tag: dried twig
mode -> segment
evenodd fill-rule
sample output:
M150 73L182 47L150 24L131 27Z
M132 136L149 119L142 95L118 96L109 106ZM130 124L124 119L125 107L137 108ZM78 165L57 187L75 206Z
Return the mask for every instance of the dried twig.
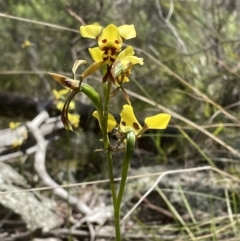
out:
M27 127L29 128L37 142L37 146L38 148L35 154L35 161L34 166L37 173L44 183L46 185L50 187L55 187L59 185L48 175L45 165L45 160L47 143L42 135L40 131L40 126L44 121L48 119L49 115L46 111L42 111L33 121L27 123ZM91 213L91 211L87 205L79 200L75 197L70 195L69 194L66 190L61 187L58 187L53 189L54 194L58 196L69 203L72 207L81 212L85 214L87 214Z

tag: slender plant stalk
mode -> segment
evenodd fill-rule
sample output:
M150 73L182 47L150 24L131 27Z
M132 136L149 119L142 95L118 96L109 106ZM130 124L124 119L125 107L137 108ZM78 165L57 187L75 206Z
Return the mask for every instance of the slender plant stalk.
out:
M128 170L130 159L125 157L127 156L125 154L124 157L122 169L122 174L121 179L120 186L114 207L115 218L115 222L117 221L119 223L115 223L115 226L116 228L118 224L120 230L120 215L122 199L124 194L125 187L127 178ZM121 241L121 238L120 239Z
M113 169L112 158L111 152L108 150L107 149L107 154L108 170L109 174L110 184L112 195L114 211L114 221L115 229L116 239L117 241L121 241L120 221L120 210L117 199L116 191L116 187L114 181Z
M124 157L122 168L122 173L119 191L117 197L115 208L115 212L119 215L119 221L120 219L120 215L121 205L123 197L126 184L127 177L128 171L129 166L131 158L135 144L136 138L135 133L131 132L129 132L126 137L126 141Z
M130 160L125 154L124 157L122 168L122 173L120 185L119 191L117 197L117 205L116 205L119 210L120 213L120 208L124 192L126 184L127 177L128 171Z
M109 79L104 87L104 97L103 118L102 127L104 146L104 151L106 152L106 156L108 165L108 173L110 181L110 186L112 194L113 203L114 209L114 219L115 229L116 239L117 241L121 241L120 220L120 210L118 207L117 202L118 204L117 199L116 188L114 180L113 168L112 155L110 149L109 150L110 144L109 139L107 131L108 118L109 110L110 94L112 82Z

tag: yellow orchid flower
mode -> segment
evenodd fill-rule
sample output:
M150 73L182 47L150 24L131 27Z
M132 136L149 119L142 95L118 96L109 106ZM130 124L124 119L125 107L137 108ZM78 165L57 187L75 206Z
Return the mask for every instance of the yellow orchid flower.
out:
M13 130L14 129L15 129L21 125L21 123L19 122L11 122L13 121L9 122L9 128Z
M165 129L170 121L171 115L163 113L159 114L149 117L145 118L144 125L143 127L140 125L135 116L134 113L132 106L127 104L123 106L123 111L122 109L121 115L120 130L125 133L131 131L133 131L137 137L141 137L139 136L144 133L146 130L151 129Z
M137 63L143 64L143 60L137 57L133 56L134 52L132 47L127 48L119 54L120 57L117 56L121 49L124 40L136 37L136 33L135 29L133 25L123 25L117 28L114 24L109 24L106 28L96 25L89 25L80 27L80 32L83 37L97 39L99 47L89 48L89 51L91 56L95 62L82 74L82 79L89 75L93 73L105 64L107 65L105 74L103 77L102 82L105 83L109 78L113 82L115 82L111 72L111 67L114 63L117 58L122 62L123 68L128 69L130 74L131 66ZM126 83L128 80L128 78L124 78ZM67 84L70 82L68 80Z
M25 40L24 41L21 45L22 48L28 48L33 46L35 44L33 44L28 40L27 39Z
M111 24L106 27L107 28L102 28L101 26L93 25L81 26L80 29L80 33L83 37L90 38L96 38L98 42L99 47L98 47L100 51L104 51L101 55L102 59L107 65L111 65L115 60L118 52L120 52L123 44L124 39L130 39L136 37L136 33L135 29L133 25L123 25L119 27L114 26L116 25Z

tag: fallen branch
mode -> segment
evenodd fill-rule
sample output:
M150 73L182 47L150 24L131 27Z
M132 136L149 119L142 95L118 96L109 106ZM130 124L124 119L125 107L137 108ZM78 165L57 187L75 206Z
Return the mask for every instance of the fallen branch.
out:
M27 126L36 140L37 144L37 149L35 153L35 158L34 167L37 173L42 180L44 184L50 187L55 187L58 185L48 174L46 170L45 164L46 150L48 142L45 140L40 130L40 125L49 118L48 112L44 111L37 116L37 117L33 119L33 121L27 123ZM61 187L57 188L53 189L54 194L58 196L62 199L69 203L74 209L85 214L90 214L91 212L90 208L84 203L79 200L75 197L69 194L66 190Z

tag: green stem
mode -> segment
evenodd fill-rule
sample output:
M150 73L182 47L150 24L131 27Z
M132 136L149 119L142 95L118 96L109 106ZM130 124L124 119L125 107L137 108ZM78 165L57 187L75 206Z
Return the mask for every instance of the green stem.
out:
M105 85L104 83L104 102L103 113L102 128L104 144L104 148L105 150L109 149L110 144L109 141L107 130L108 118L109 110L110 96L111 86L112 84L110 80L109 79Z
M122 173L120 185L119 190L117 197L117 206L119 209L120 211L120 208L124 192L124 191L126 184L127 177L128 171L130 160L131 159L126 158L126 155L124 155L124 158L122 168Z
M120 209L118 204L117 203L116 187L115 185L113 171L113 167L111 151L109 150L107 150L107 154L108 170L109 174L110 184L112 195L113 204L114 210L114 221L115 229L116 239L117 241L121 241L120 221Z
M106 153L106 155L108 166L108 171L110 182L110 186L112 194L113 203L114 209L114 217L115 229L116 239L117 241L121 241L120 220L120 209L118 208L117 201L116 188L114 180L113 168L112 155L110 149L110 143L107 131L108 117L109 111L110 95L112 82L109 79L105 85L104 83L104 103L103 112L102 129L104 145L104 149Z
M127 157L126 159L126 155L124 155L124 157L122 169L122 173L120 185L114 208L115 218L115 227L116 229L118 224L119 226L120 229L120 215L122 199L123 197L126 184L127 177L129 164L130 161Z
M135 146L136 136L135 138L135 133L131 132L128 132L126 138L126 143L124 157L122 168L122 173L120 185L119 191L117 197L117 201L116 206L117 212L121 213L120 212L120 210L123 196L126 184L127 177L128 173L128 169L130 164L131 157Z

